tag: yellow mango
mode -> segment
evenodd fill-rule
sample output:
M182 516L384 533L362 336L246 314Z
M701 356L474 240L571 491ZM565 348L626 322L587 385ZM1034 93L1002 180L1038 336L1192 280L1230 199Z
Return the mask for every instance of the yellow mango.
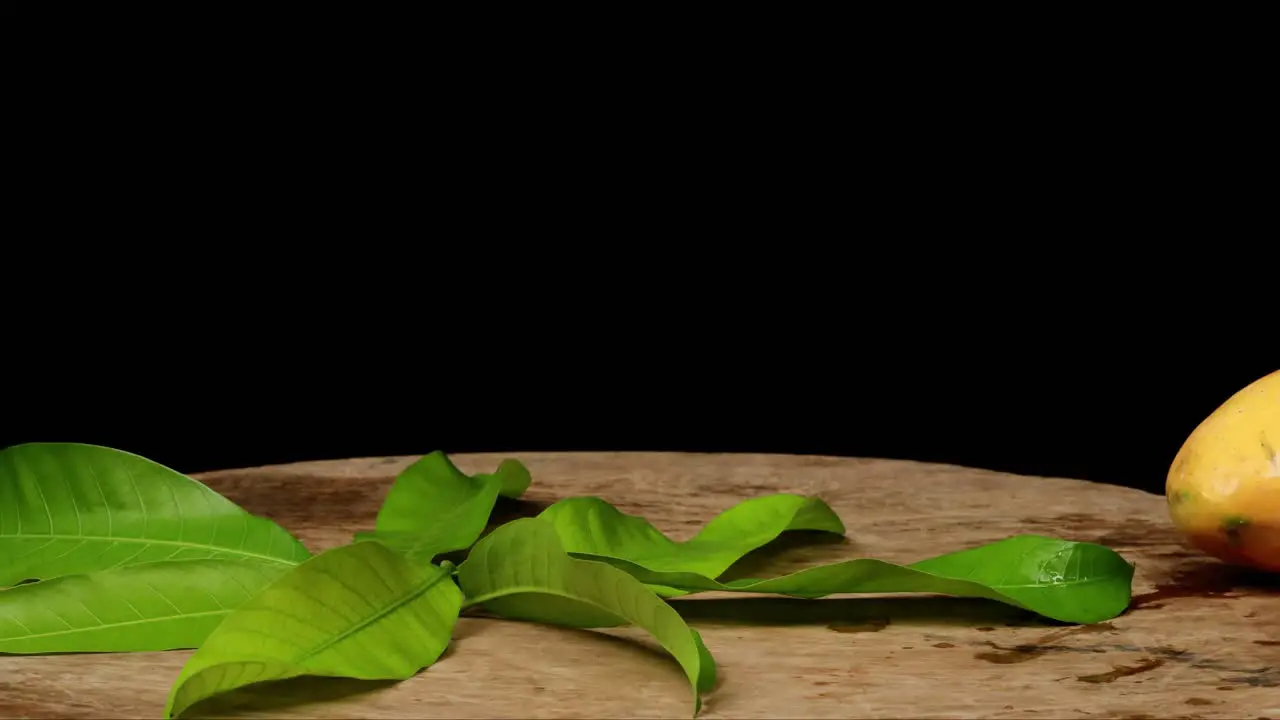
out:
M1205 553L1232 564L1280 573L1280 370L1251 383L1223 403L1190 434L1173 460L1166 481L1166 496L1172 523L1193 545Z

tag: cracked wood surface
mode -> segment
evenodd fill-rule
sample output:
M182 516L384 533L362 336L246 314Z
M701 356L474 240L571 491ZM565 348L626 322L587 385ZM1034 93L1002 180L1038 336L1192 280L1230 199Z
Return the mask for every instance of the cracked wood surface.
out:
M1168 522L1162 496L1076 480L1024 477L982 470L890 460L789 456L646 453L508 453L451 456L465 472L491 471L503 457L519 457L535 478L524 500L500 504L495 521L533 513L562 497L594 494L647 519L675 538L686 539L715 514L744 498L781 491L820 495L837 510L849 530L844 541L786 538L744 561L735 572L758 577L792 571L807 565L864 555L905 563L1026 532L1104 543L1137 564L1133 605L1122 617L1092 626L1057 626L998 603L935 597L843 596L815 601L711 593L675 602L718 659L721 678L699 717L1144 718L1280 718L1280 581L1227 567L1184 546ZM306 678L247 689L199 707L191 716L315 718L686 717L689 709L687 683L675 662L633 630L582 631L497 620L461 619L452 646L436 665L403 683L366 683L338 679ZM95 718L161 717L167 690L190 652L0 657L0 717ZM369 529L392 477L414 457L314 462L208 473L196 476L250 511L277 520L317 552L345 542L358 530Z

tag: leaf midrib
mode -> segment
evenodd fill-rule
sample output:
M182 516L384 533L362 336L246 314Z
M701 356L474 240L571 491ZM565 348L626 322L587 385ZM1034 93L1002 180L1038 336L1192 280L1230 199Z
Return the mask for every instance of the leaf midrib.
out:
M478 605L484 602L509 595L524 593L532 593L552 595L587 604L614 615L623 620L629 620L618 614L616 610L610 608L596 601L566 592L539 586L520 586L492 592L464 601L463 609Z
M169 621L169 620L230 614L231 609L216 610L177 614L151 618L142 618L134 620L111 623L106 623L91 627L72 628L50 632L24 635L4 638L0 638L0 641L18 641L31 639L51 637L96 631L105 628L115 628L140 625L148 623Z
M1052 583L997 584L943 574L906 565L885 564L898 568L909 570L937 580L962 583L978 587L1001 594L1006 589L1016 589L1037 588L1049 590L1068 590L1082 586L1104 583L1112 583L1121 580L1123 573L1109 573L1082 579ZM868 558L857 558L851 560L834 562L828 565L808 568L792 573L771 578L744 578L727 582L721 582L702 573L687 570L667 571L655 570L633 561L622 560L656 575L685 573L698 576L731 591L754 592L759 585L775 582L840 564L867 561L882 563L886 562ZM672 584L671 578L661 578L664 585L683 591L705 592L710 590L692 587L683 583ZM593 558L618 558L589 553L572 553L579 559L598 561ZM931 591L904 590L899 592L926 593ZM618 566L605 562L614 568Z
M938 580L963 583L980 587L997 592L1003 589L1032 588L1057 589L1068 589L1079 586L1107 582L1115 582L1120 575L1105 575L1079 580L1051 583L997 584L940 574L907 566L898 566ZM819 566L794 573L773 578L759 579L746 578L719 584L734 590L751 590L761 584L773 582L829 566ZM929 591L900 591L904 592L931 592ZM711 582L719 582L710 578Z
M31 534L25 533L20 535L0 535L0 541L7 539L23 539L32 538L58 540L74 540L84 542L106 542L146 544L175 547L205 549L269 561L289 566L297 566L299 562L292 560L287 560L280 557L220 546L172 540L120 537L48 534Z
M996 585L989 585L972 580L967 580L964 582L970 582L998 590L1004 588L1034 588L1053 589L1060 588L1067 589L1078 586L1098 583L1103 582L1114 582L1119 579L1119 575L1108 575L1079 580L1067 581L1052 583L1004 584Z
M538 585L513 585L510 587L487 593L471 598L462 603L463 609L470 607L511 594L518 594L525 592L549 594L569 600L574 600L578 602L582 602L618 616L624 620L616 611L610 610L599 603L574 594Z
M449 573L442 571L431 576L420 587L379 611L347 629L290 662L300 666L308 660L376 622L420 598L432 589L438 583L451 577Z

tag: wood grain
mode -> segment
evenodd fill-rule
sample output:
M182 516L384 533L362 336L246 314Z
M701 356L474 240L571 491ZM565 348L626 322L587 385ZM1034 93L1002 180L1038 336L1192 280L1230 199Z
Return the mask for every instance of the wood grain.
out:
M642 514L675 538L687 538L712 516L744 498L779 491L818 494L846 521L850 536L843 542L819 542L813 537L785 539L734 568L735 574L761 577L816 563L865 555L904 563L1025 532L1106 543L1137 564L1134 606L1118 619L1092 626L1057 626L997 603L934 597L845 596L817 601L712 594L673 602L704 637L719 662L721 679L700 717L1141 718L1280 718L1280 582L1228 567L1184 547L1167 521L1163 498L1133 490L1064 479L1022 477L980 470L900 461L786 456L645 453L510 453L527 463L535 480L524 501L502 503L497 520L533 513L566 495L599 495L627 512ZM197 708L210 717L373 718L686 717L690 694L677 664L633 630L579 631L498 620L462 619L452 647L435 666L406 682L381 684L310 678L248 689ZM159 718L169 686L190 652L0 658L0 717ZM209 473L200 478L250 511L276 519L317 551L345 543L356 530L369 528L392 477L414 458L383 458L310 463ZM454 455L455 463L468 472L492 470L504 455Z

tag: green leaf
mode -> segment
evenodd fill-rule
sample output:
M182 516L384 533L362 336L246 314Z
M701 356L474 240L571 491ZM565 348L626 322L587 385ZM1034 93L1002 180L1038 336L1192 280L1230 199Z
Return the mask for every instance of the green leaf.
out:
M377 542L362 542L329 550L297 566L228 616L190 658L173 685L166 707L166 717L175 717L200 700L250 684L307 675L382 680L404 680L435 661L447 647L460 610L462 594L446 572L435 566L411 563L408 559Z
M775 494L746 500L730 508L714 518L693 538L685 542L675 542L664 535L643 518L623 513L597 497L579 497L562 500L544 510L538 517L553 524L567 552L619 559L659 572L688 572L711 578L718 577L746 554L770 542L787 530L813 530L844 534L845 529L837 514L821 499L792 494Z
M0 653L14 654L158 651L198 647L225 617L285 572L287 566L231 560L203 559L153 562L91 573L65 576L0 591Z
M517 498L529 487L531 479L528 470L517 460L505 459L493 474L465 475L439 450L421 458L401 472L392 485L376 519L375 530L356 533L355 540L377 540L421 562L429 562L440 554L470 548L484 531L498 496Z
M200 482L137 455L99 446L68 443L31 443L0 450L0 588L30 579L42 579L165 560L220 559L251 561L288 567L310 556L308 550L275 522L251 515Z
M720 591L776 594L807 598L846 593L926 593L990 599L1013 605L1059 621L1084 624L1105 621L1123 612L1129 604L1134 567L1108 547L1033 535L1022 535L903 566L875 559L855 559L806 569L795 573L767 580L742 579L724 583L693 573L656 572L629 562L601 558L645 583L675 588L687 592Z
M717 667L713 657L704 642L700 634L695 629L690 629L696 643L699 655L699 671L697 683L697 690L699 695L709 693L715 686L717 679ZM700 705L695 707L695 714L698 708Z
M524 518L504 524L478 543L458 569L458 579L467 598L467 605L483 605L487 611L509 618L579 628L606 627L631 623L649 632L681 665L694 691L694 715L701 707L701 693L715 683L715 665L701 640L675 610L626 573L605 563L572 558L566 553L552 524L537 518Z

